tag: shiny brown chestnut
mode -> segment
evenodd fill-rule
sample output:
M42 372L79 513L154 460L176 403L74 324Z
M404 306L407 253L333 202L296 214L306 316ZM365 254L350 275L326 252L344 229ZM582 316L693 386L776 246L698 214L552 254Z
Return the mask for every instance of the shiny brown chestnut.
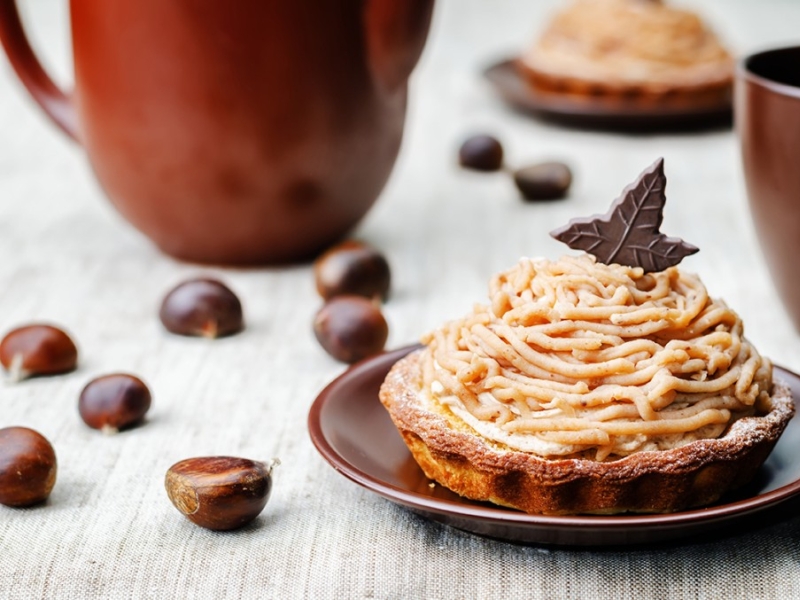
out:
M568 165L560 162L545 162L524 167L514 171L514 181L524 200L554 200L563 198L567 194L572 182L572 174Z
M57 462L54 449L47 439L35 430L24 427L7 427L0 430L0 504L15 507L24 507L42 502L48 498L55 484L57 471Z
M178 335L214 338L236 334L244 328L243 310L239 298L226 286L218 280L207 278L196 278L180 283L167 294L162 303L159 314L161 322L167 330Z
M125 373L116 373L98 377L90 381L83 389L79 397L79 415L88 426L110 434L141 422L151 405L151 393L146 384L139 378Z
M326 302L316 315L314 321L314 332L319 343L333 358L346 363L353 363L382 351L388 337L388 325L379 307L374 303L361 296L337 296Z
M70 336L58 327L45 324L30 324L18 327L7 333L0 343L0 361L13 381L19 381L28 377L66 373L76 368L78 359L78 350Z
M353 240L348 240L329 249L316 260L313 267L317 291L326 300L335 296L352 294L372 298L386 299L390 286L391 275L388 261L378 250L363 243Z
M468 137L462 144L459 150L459 162L462 167L474 170L485 171L496 171L502 168L504 152L501 143L494 136L483 134Z
M229 530L241 527L255 519L263 510L269 498L272 486L272 469L280 463L276 458L267 463L242 458L225 456L187 458L171 466L166 474L165 485L169 497L174 506L192 522L202 527L214 530Z

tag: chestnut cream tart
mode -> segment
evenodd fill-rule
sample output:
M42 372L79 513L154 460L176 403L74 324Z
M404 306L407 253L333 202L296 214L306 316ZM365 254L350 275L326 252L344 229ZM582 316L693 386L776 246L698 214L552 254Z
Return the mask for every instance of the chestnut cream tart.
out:
M714 33L694 12L670 6L658 0L575 0L561 12L557 13L536 42L519 59L520 68L536 86L565 93L595 97L614 97L633 102L639 101L702 102L725 101L730 97L734 66L733 58Z

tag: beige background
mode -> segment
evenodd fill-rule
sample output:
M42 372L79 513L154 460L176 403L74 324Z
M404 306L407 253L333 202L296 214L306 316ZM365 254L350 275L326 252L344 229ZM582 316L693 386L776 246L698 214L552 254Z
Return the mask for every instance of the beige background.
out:
M16 424L37 428L54 443L60 462L59 481L47 505L25 511L0 507L0 598L9 598L638 598L800 598L800 520L796 518L750 532L731 531L728 538L651 549L577 550L518 546L487 540L431 523L353 484L333 471L314 450L306 431L306 413L319 390L344 369L319 350L310 329L318 303L309 266L280 269L224 270L181 264L163 256L116 215L102 197L79 148L62 137L24 94L5 61L0 60L0 331L34 319L60 323L74 335L83 354L79 371L64 377L0 385L0 426ZM730 130L694 135L625 136L560 129L506 110L478 74L492 60L515 52L531 40L554 2L513 0L439 0L427 52L414 78L406 141L391 183L356 235L382 248L393 264L394 292L385 309L391 328L389 347L413 343L423 331L485 299L488 276L524 255L558 256L564 249L546 235L570 217L603 211L619 191L658 156L666 157L669 201L664 230L698 245L702 252L686 260L685 267L701 274L713 295L724 297L744 317L749 337L779 364L800 371L800 341L777 300L749 221L735 139ZM260 519L240 532L223 534L200 530L178 515L168 501L161 482L168 466L183 457L217 453L281 459L271 501ZM177 281L200 273L218 275L231 284L245 305L248 328L242 335L212 343L169 337L155 317L162 294ZM556 157L572 164L577 178L568 201L544 205L522 204L507 177L463 172L455 166L456 148L473 131L493 131L503 139L511 165ZM138 373L152 386L155 404L145 427L107 438L83 426L76 411L77 394L90 377L118 369ZM800 3L789 1L706 0L695 3L739 53L799 40ZM36 42L62 82L70 80L65 0L21 0Z

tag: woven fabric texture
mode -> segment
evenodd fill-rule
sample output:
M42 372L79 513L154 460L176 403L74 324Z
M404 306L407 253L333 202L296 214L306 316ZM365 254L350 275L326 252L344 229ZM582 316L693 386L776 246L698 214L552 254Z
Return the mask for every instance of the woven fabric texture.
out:
M88 598L437 599L800 599L800 522L793 510L754 516L715 534L655 547L573 548L518 545L479 537L427 520L356 485L332 469L315 450L307 431L307 413L318 392L345 368L322 352L310 327L319 302L310 265L254 269L204 268L166 258L118 216L103 196L80 147L62 137L27 96L5 60L0 62L0 332L29 321L58 322L74 336L80 348L80 369L65 376L0 383L0 426L23 425L39 430L55 445L59 463L58 481L48 503L28 509L0 508L0 598L84 600ZM412 80L405 144L388 188L354 235L382 249L393 267L393 290L384 310L390 325L389 348L414 343L423 332L485 300L489 276L525 255L556 257L567 250L547 235L574 216L603 212L623 187L659 155L666 159L668 201L664 229L702 248L684 263L743 316L747 333L759 350L790 370L800 371L800 342L776 296L750 222L734 132L724 129L689 135L634 136L556 127L507 110L480 75L482 67L527 45L557 2L512 0L438 0L428 47ZM172 508L162 484L167 467L184 457L218 454L279 460L271 499L261 517L240 531L219 534L196 527ZM161 327L156 314L163 294L182 279L201 274L222 278L242 298L248 328L241 334L214 342L170 336ZM568 200L547 204L523 204L507 174L479 174L458 169L455 153L464 137L481 130L502 138L510 167L555 158L570 162L576 177ZM77 396L89 378L114 371L138 373L153 389L153 406L144 426L109 437L84 426L77 413ZM705 0L694 4L740 53L797 37L800 9L796 3ZM70 79L66 0L20 1L34 42L62 82Z

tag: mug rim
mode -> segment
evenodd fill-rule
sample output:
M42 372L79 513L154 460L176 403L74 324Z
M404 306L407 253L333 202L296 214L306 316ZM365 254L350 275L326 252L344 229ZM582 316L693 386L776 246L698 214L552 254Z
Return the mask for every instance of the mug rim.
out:
M762 75L757 74L750 69L749 64L752 60L768 55L794 51L800 55L800 45L776 47L752 53L742 58L737 65L738 76L743 79L756 84L769 90L782 95L800 99L800 86L795 86L770 79Z

